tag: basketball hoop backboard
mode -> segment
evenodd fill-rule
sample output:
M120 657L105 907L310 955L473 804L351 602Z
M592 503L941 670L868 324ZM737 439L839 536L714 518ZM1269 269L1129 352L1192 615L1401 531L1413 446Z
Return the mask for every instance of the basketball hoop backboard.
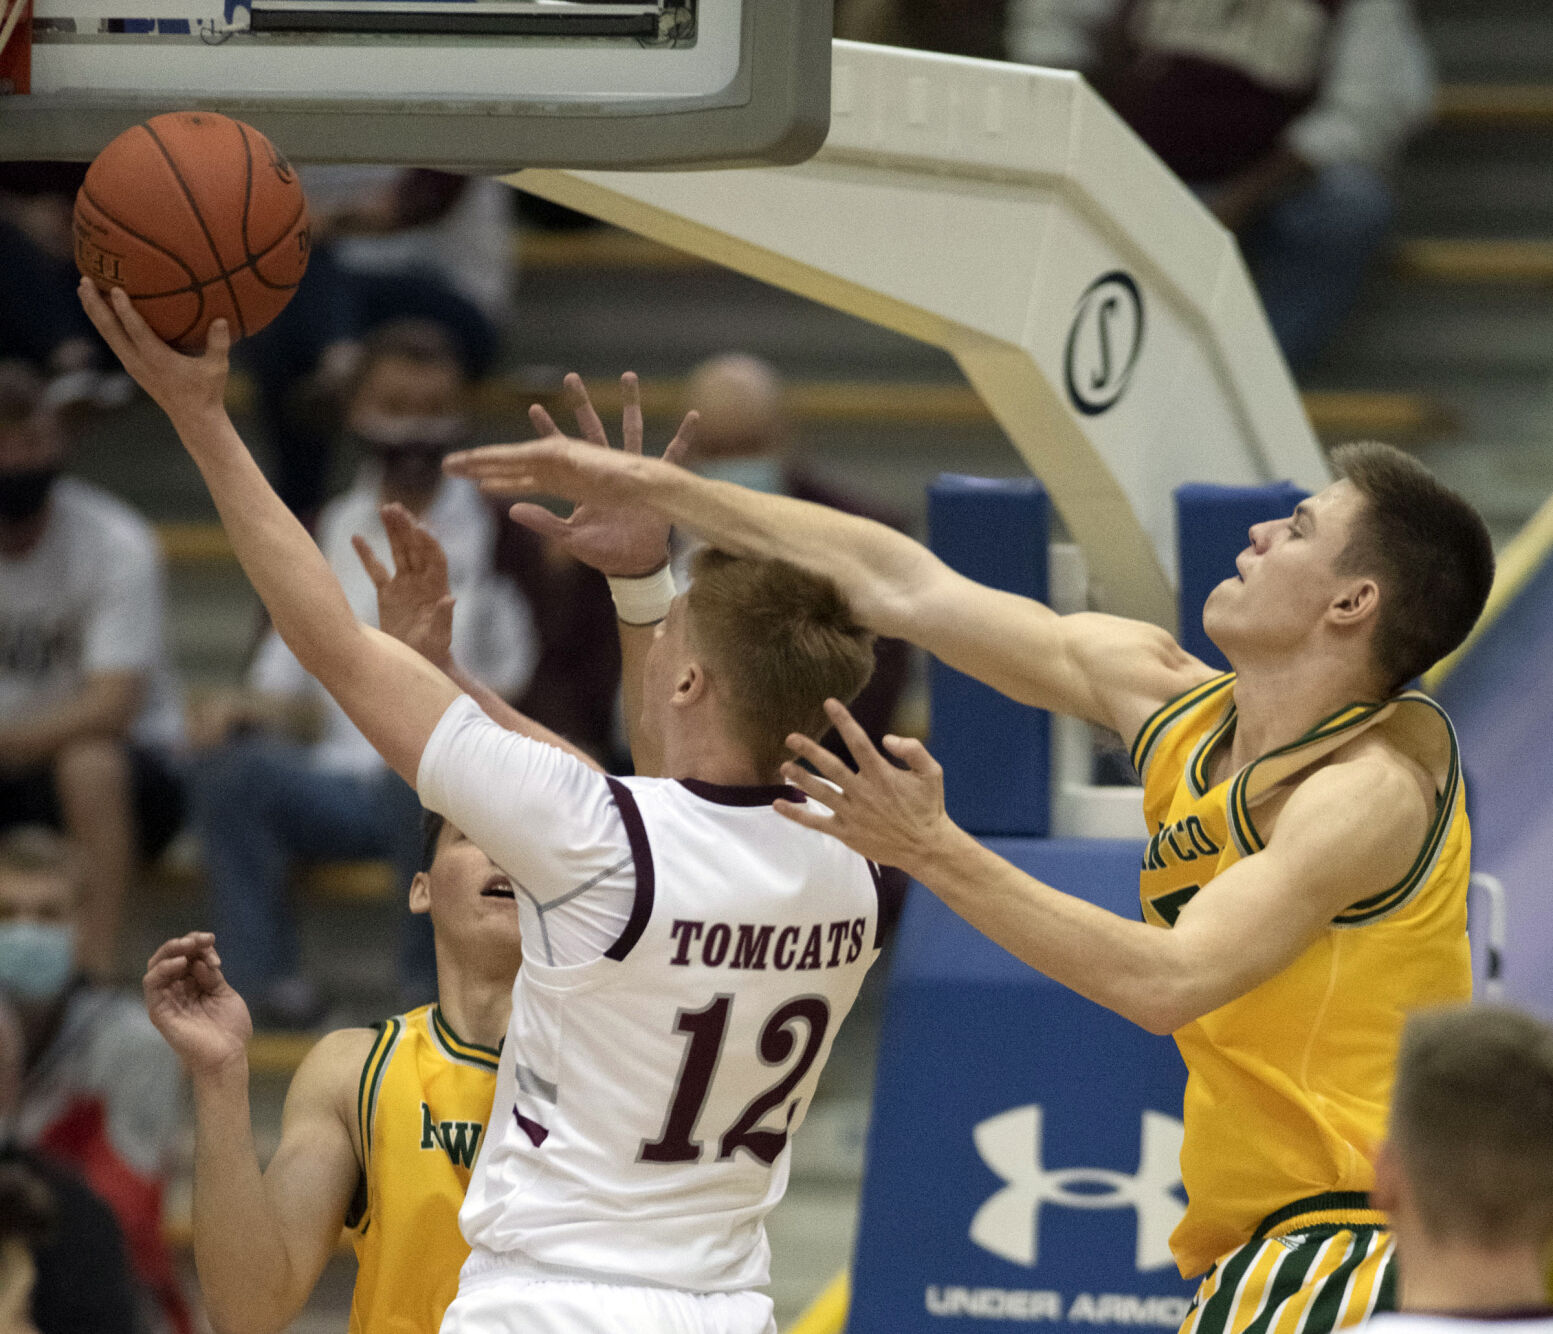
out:
M122 129L163 111L204 107L248 120L299 161L397 163L492 171L543 165L623 169L800 162L820 147L829 124L831 0L34 0L31 92L0 98L0 159L88 159Z

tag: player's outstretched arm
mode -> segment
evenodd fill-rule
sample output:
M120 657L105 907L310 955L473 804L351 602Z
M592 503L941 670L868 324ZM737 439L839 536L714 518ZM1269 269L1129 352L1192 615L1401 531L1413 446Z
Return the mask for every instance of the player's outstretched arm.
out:
M805 804L777 802L777 809L797 823L831 834L876 863L900 866L990 939L1050 978L1155 1033L1168 1034L1252 989L1286 967L1346 908L1401 882L1426 838L1431 812L1419 784L1400 762L1370 749L1347 761L1329 764L1298 783L1281 811L1266 848L1215 877L1189 901L1170 930L1119 916L1043 883L996 855L950 821L943 807L943 771L919 741L885 737L885 748L909 767L900 770L884 759L840 703L829 701L826 708L858 764L856 773L807 737L791 736L788 745L815 768L820 778L790 761L782 774L832 812L824 815Z
M89 316L130 373L167 414L205 480L238 559L266 607L276 629L304 667L330 692L387 763L413 786L426 740L460 690L421 656L356 619L331 568L306 531L275 494L235 430L223 406L230 338L224 320L213 323L204 354L196 359L175 352L150 329L121 289L111 289L106 298L84 278L78 291Z
M143 986L150 1017L190 1072L195 1110L194 1250L197 1268L214 1327L222 1334L273 1334L287 1327L304 1306L338 1240L361 1171L350 1128L355 1088L374 1035L368 1030L342 1030L323 1039L304 1060L288 1093L280 1145L268 1168L261 1172L251 1128L247 1044L253 1030L245 1004L223 977L212 934L193 933L167 942L151 957Z
M450 456L448 471L475 479L492 495L553 494L576 502L606 505L648 504L672 521L735 554L782 559L834 580L861 623L880 635L906 639L1021 702L1070 714L1113 728L1129 740L1159 705L1212 674L1161 629L1144 623L1097 615L1060 616L1037 602L994 590L959 576L920 544L884 525L809 502L762 494L725 482L712 481L657 460L595 450L580 442L554 437L531 444L488 446Z

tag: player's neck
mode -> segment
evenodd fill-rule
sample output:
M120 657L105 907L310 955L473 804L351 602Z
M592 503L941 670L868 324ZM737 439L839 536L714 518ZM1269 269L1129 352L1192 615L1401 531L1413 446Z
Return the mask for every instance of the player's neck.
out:
M506 971L488 976L476 971L449 966L439 957L438 1004L445 1020L459 1038L467 1043L492 1048L500 1046L510 1018L512 990L512 975Z
M1409 1246L1399 1260L1401 1310L1449 1314L1485 1314L1543 1310L1548 1304L1542 1260L1539 1247L1527 1246L1510 1250L1456 1245L1430 1245L1426 1243Z
M1231 754L1231 769L1236 771L1271 751L1298 740L1314 726L1356 701L1375 697L1375 689L1366 672L1355 671L1343 662L1312 663L1308 658L1269 664L1238 665L1234 691L1236 718Z
M662 776L675 779L694 779L705 783L728 786L754 786L778 783L778 775L764 769L753 760L746 748L717 732L685 729L664 739Z

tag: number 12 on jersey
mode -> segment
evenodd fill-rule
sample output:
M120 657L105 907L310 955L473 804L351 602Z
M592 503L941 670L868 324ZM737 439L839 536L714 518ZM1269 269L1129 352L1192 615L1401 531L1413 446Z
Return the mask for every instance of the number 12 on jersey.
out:
M829 1003L821 996L809 995L795 998L778 1007L762 1026L756 1047L760 1060L768 1066L783 1066L792 1056L798 1041L796 1034L800 1021L805 1029L804 1045L795 1063L781 1079L751 1100L718 1142L717 1160L729 1160L740 1147L769 1167L784 1149L799 1099L787 1108L782 1130L758 1129L764 1117L788 1098L813 1065L823 1045L830 1018ZM734 996L720 993L702 1010L679 1010L674 1030L689 1039L662 1132L656 1140L642 1143L638 1162L687 1163L700 1161L704 1145L693 1137L719 1064Z

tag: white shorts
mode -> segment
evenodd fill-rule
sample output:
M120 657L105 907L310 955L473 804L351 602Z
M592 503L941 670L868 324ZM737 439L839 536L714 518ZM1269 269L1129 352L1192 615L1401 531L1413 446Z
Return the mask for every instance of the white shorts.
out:
M439 1334L777 1334L772 1300L764 1294L752 1291L702 1294L644 1286L535 1278L500 1270L461 1277L458 1294L443 1318Z

